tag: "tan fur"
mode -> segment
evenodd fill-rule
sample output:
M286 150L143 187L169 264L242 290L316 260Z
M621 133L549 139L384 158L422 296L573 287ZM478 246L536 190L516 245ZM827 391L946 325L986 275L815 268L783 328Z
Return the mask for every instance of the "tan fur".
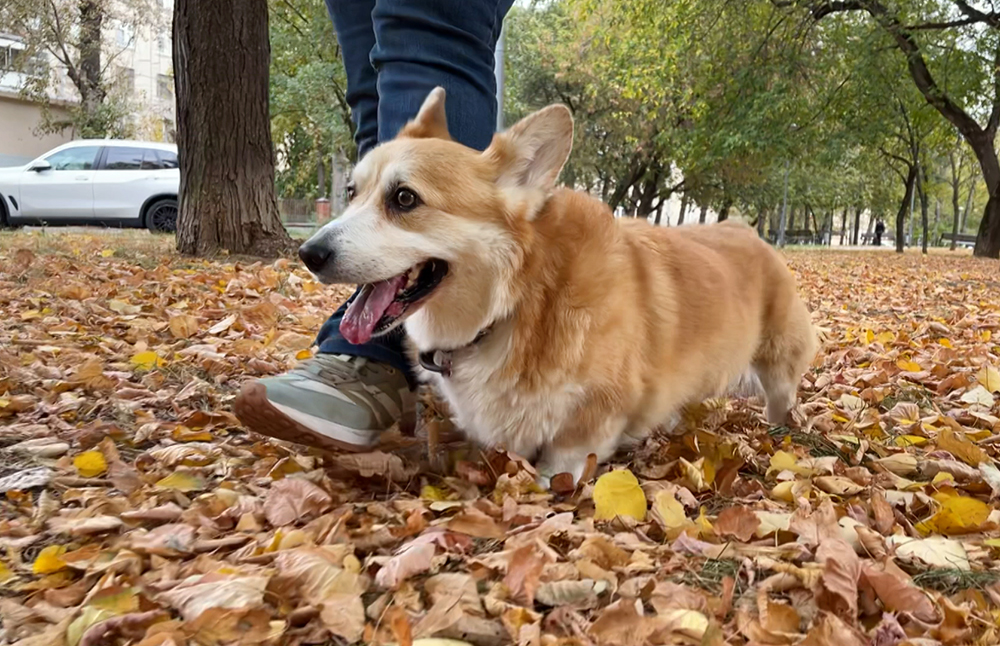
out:
M720 394L752 369L766 394L769 421L782 424L794 402L798 382L817 351L811 318L781 257L744 224L732 223L674 228L653 227L642 221L614 219L606 205L584 193L551 187L569 152L573 128L567 109L555 105L531 116L501 136L482 155L447 139L411 136L405 128L398 139L374 150L358 167L355 223L326 234L345 269L332 269L327 278L334 281L363 266L369 274L351 279L370 283L405 270L384 255L406 256L405 264L436 257L449 261L450 275L404 323L415 351L455 349L451 377L422 373L447 399L460 427L483 444L500 445L537 460L544 476L568 471L579 477L590 452L605 460L622 444L666 422L686 404ZM400 218L376 206L389 174L398 175L421 196L424 205ZM374 248L361 250L349 240L362 226L389 233L392 242L367 241ZM430 127L418 118L408 129L422 135ZM468 345L489 325L490 333L479 343Z

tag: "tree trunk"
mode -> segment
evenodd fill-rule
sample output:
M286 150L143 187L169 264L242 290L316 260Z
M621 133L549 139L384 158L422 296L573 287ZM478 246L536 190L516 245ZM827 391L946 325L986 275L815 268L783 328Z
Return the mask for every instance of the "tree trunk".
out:
M765 229L766 223L769 218L768 210L762 206L759 210L757 224L758 236L762 239L766 239L766 233Z
M699 223L703 225L706 221L708 207L707 203L703 203L700 210L699 217Z
M323 151L317 148L317 177L318 187L317 191L318 193L317 198L327 198L326 189L326 169Z
M996 133L987 130L979 137L969 141L980 163L988 194L988 198L978 232L974 252L976 257L1000 258L1000 165L994 140ZM970 199L972 190L970 187Z
M896 253L904 253L905 230L906 219L916 182L918 169L917 165L911 165L908 169L905 185L905 193L896 216L896 229L895 233L896 243Z
M732 204L732 200L726 200L723 205L718 218L718 222L722 222L728 219Z
M842 246L844 245L845 237L845 233L848 227L848 217L849 207L845 207L842 216L842 223L839 240L839 245Z
M863 209L860 207L856 207L854 221L854 226L852 246L858 246L859 242L860 229L861 217Z
M79 69L79 79L76 84L81 97L81 107L85 118L81 128L80 136L98 138L105 137L107 128L99 113L106 94L102 81L102 64L101 59L104 10L100 0L81 0L78 5L80 17L78 46L80 58Z
M267 0L215 0L208 2L193 0L177 0L174 12L173 35L173 66L175 70L180 171L180 207L176 246L181 253L207 255L224 249L234 253L274 257L291 249L292 243L280 221L275 197L273 154L269 121L269 41Z
M689 195L686 193L684 193L681 200L679 216L677 226L683 225L685 220L685 216L689 205Z
M655 211L654 226L660 226L662 217L664 204L665 200L661 198L658 203ZM668 223L669 226L669 220Z
M953 213L952 238L949 247L950 251L955 251L956 247L956 237L959 231L959 227L961 214L960 203L960 165L956 160L954 151L949 156L951 171L952 203Z
M928 225L929 203L929 197L926 191L926 170L921 163L920 170L920 176L917 182L918 194L921 210L921 221L923 233L923 237L921 247L923 255L928 253Z

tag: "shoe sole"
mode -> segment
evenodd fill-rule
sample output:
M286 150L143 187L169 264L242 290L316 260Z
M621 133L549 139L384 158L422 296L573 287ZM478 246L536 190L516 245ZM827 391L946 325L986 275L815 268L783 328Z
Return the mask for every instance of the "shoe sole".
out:
M271 403L266 397L266 387L258 382L249 382L243 386L240 393L233 404L233 412L245 426L253 432L278 439L312 447L335 451L364 452L372 450L376 443L366 445L344 442L315 431L288 416Z

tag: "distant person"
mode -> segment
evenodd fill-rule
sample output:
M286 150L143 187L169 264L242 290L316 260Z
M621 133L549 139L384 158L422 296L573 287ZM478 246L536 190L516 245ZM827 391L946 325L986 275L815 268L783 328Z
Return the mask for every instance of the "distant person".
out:
M392 139L417 112L432 89L443 85L448 95L448 129L453 140L483 151L493 139L497 110L494 52L504 19L514 0L325 0L340 44L347 80L347 99L355 126L358 160L381 142ZM402 330L355 345L343 338L338 327L357 292L324 323L315 342L319 352L288 373L248 383L234 403L234 410L244 425L254 432L324 448L366 450L376 443L379 434L397 422L408 430L415 424L415 378L409 360L404 356Z
M882 236L885 231L885 225L883 220L879 219L875 226L874 233L874 237L873 246L881 246L882 242Z

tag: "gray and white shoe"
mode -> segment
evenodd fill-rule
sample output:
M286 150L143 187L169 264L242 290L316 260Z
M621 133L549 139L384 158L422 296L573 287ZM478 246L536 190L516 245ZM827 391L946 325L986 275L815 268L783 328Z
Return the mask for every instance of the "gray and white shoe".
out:
M342 355L320 354L303 362L287 374L246 383L233 405L233 410L242 423L251 431L276 438L319 448L358 451L368 450L376 444L380 434L398 422L403 433L412 434L416 419L416 397L409 389L405 376L395 368L360 357Z

